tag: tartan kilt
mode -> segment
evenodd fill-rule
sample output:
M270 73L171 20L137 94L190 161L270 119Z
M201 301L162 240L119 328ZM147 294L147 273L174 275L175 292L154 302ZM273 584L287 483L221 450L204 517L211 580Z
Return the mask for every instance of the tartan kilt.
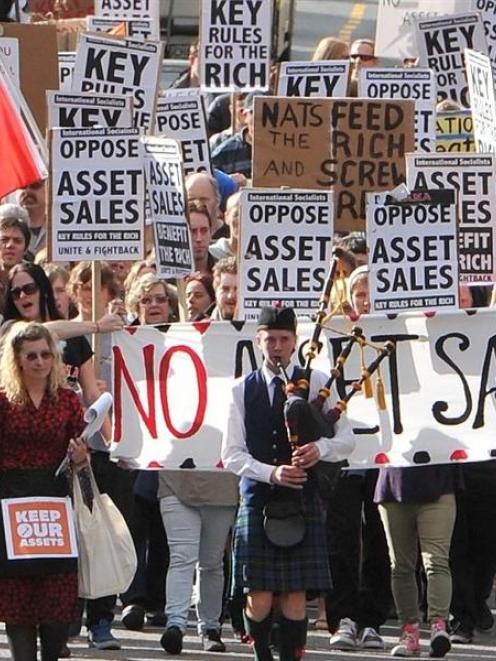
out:
M282 548L274 546L266 537L263 527L263 507L255 505L247 506L242 498L233 532L233 564L234 590L257 590L284 593L312 590L319 591L329 590L332 585L329 566L324 518L319 499L315 489L305 489L303 495L305 511L306 532L303 541L290 548Z

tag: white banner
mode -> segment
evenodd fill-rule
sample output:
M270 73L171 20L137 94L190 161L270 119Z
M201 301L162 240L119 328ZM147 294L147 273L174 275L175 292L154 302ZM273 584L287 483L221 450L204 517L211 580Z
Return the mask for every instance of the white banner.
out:
M144 42L128 39L119 39L82 33L80 37L73 76L72 92L90 92L119 95L132 93L134 98L133 111L134 127L149 129L153 128L159 75L163 53L163 44L158 42Z
M457 14L450 17L442 17L430 20L418 20L416 24L416 35L419 54L419 64L433 70L436 76L439 100L444 99L451 99L466 108L470 108L470 101L466 74L464 53L467 48L487 53L487 42L480 12L473 13Z
M308 315L317 307L319 295L323 287L330 260L333 231L333 193L329 191L322 192L295 189L280 191L269 189L247 190L242 191L241 200L239 285L238 296L238 317L245 319L257 319L261 307L276 304L293 306L300 315Z
M382 363L381 371L385 386L387 411L378 411L374 399L366 399L360 391L351 400L347 410L358 440L351 461L352 467L360 468L387 465L407 466L425 463L450 463L465 457L471 462L496 457L496 443L493 432L496 425L495 397L492 393L496 377L495 353L496 337L486 331L496 326L496 311L489 309L472 313L401 314L391 319L375 315L360 318L360 322L367 340L379 345L388 340L396 341L396 352ZM114 440L112 457L124 459L141 468L177 468L186 462L200 469L214 469L220 465L221 430L226 418L229 392L234 377L247 374L262 363L254 342L256 323L207 322L195 324L172 324L164 335L152 328L134 327L114 335L113 393L114 397ZM335 317L328 323L334 330L322 334L323 350L312 366L328 373L346 339L339 332L350 332L351 323L347 318ZM344 368L344 380L338 383L340 397L350 390L350 383L360 377L360 355L355 347ZM297 333L301 344L312 336L313 325L300 322ZM376 358L376 351L368 347L364 351L367 366Z
M467 74L471 103L476 150L481 153L496 153L496 102L492 68L490 58L484 54L468 49L465 52Z
M336 61L290 62L281 62L278 83L277 96L316 97L347 97L350 64L349 60L338 60Z
M201 90L209 92L219 92L261 90L269 90L270 80L272 29L272 0L210 0L201 4L200 43L200 70Z
M59 52L58 55L59 83L59 90L62 92L70 92L72 88L72 78L74 69L74 65L77 52L67 51L65 52Z
M372 311L386 313L413 310L457 309L458 305L458 271L456 198L454 189L429 191L416 196L414 191L409 198L400 201L393 199L389 193L372 193L367 195L367 239L369 247L369 292Z
M125 96L97 95L90 93L81 93L77 95L70 93L62 93L54 91L47 91L48 121L48 128L58 127L63 128L90 128L94 127L119 128L132 128L132 98L129 94Z
M496 71L496 4L495 0L471 0L471 10L479 11L482 16L487 41L488 51L487 51L491 61L493 71Z
M140 131L136 129L56 129L49 131L50 145L50 207L52 250L52 260L57 261L77 260L96 261L111 259L134 260L142 258L144 246L144 183L140 142Z
M411 100L415 101L415 125L416 151L435 152L436 130L436 116L437 88L434 73L428 69L419 69L377 68L361 68L359 72L358 89L358 96L379 99L389 98Z
M182 153L184 175L194 172L207 172L211 174L210 151L208 136L204 96L197 87L189 89L172 89L161 94L158 100L156 118L155 133L180 141Z
M391 58L401 60L418 56L415 38L415 19L425 19L436 16L450 14L465 10L467 6L467 0L429 0L428 4L425 0L379 0L376 25L375 52L378 57Z
M187 220L186 197L182 167L182 157L179 143L172 139L160 137L143 137L145 175L147 195L150 202L150 212L154 230L157 272L163 277L180 278L193 272L193 258L190 233Z
M455 155L438 153L430 155L406 154L407 188L414 189L424 188L428 189L452 187L456 189L458 194L460 281L464 283L488 283L496 281L496 192L494 184L496 173L496 158L490 154L465 154Z

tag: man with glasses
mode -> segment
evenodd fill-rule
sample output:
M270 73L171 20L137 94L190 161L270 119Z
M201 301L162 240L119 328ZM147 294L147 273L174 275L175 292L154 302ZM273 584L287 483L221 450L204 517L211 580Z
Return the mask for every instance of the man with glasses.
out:
M350 59L353 65L354 69L367 68L378 66L379 60L375 55L375 42L369 39L358 39L353 42L350 48Z

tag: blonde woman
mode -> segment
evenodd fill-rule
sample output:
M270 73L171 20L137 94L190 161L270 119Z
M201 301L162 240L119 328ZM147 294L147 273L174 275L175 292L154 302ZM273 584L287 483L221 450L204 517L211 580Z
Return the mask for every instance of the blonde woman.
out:
M312 61L329 60L348 60L349 56L349 48L347 43L333 37L325 37L320 41L316 47L312 57Z
M88 459L85 443L78 438L83 426L83 413L77 395L65 386L66 376L56 341L47 328L41 324L19 322L10 331L5 340L0 361L0 497L63 496L68 495L68 486L64 478L54 478L55 470L68 451L74 466L84 465ZM5 622L8 641L14 661L36 661L37 633L39 633L42 661L56 661L66 639L69 624L74 617L77 600L77 562L53 559L43 561L43 566L33 564L33 560L24 559L22 568L3 557L0 551L0 621Z
M135 319L134 325L148 325L169 323L171 320L172 307L175 301L175 296L166 281L161 279L156 274L148 273L136 279L128 294L126 300L126 306L129 314Z

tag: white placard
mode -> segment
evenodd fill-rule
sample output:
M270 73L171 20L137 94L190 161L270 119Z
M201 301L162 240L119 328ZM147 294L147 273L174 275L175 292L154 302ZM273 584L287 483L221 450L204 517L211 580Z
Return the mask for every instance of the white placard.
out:
M387 98L413 100L415 104L416 151L435 152L436 132L436 110L437 92L435 78L433 72L428 69L419 69L377 68L360 68L358 84L358 96L379 99Z
M20 89L20 74L19 51L19 40L15 38L0 37L0 58L16 87Z
M492 66L489 57L483 54L467 49L465 52L467 75L470 94L476 150L480 153L496 152L496 102Z
M450 17L444 17L428 20L417 20L416 25L416 35L420 66L428 67L435 72L438 90L438 100L451 99L465 108L470 107L469 91L466 75L464 52L467 48L487 53L487 42L480 12L469 13L457 14Z
M270 78L272 31L272 0L210 0L201 4L200 45L200 77L202 90L216 92L263 90L269 90Z
M458 305L458 267L456 199L454 190L427 191L416 198L415 194L403 200L396 200L388 193L370 193L367 197L367 240L369 248L369 291L372 311L383 313L396 313L400 311L417 310L455 309Z
M243 191L241 196L240 251L238 303L239 318L256 319L262 306L276 304L293 306L297 314L309 316L318 305L319 294L322 290L329 265L333 232L333 193L329 191L292 190L276 191L269 189L248 189Z
M49 132L51 172L50 187L52 255L53 261L84 260L89 261L112 260L134 260L142 258L144 242L144 183L139 129L53 129Z
M189 89L174 89L166 91L159 96L157 104L155 133L180 141L182 153L184 175L194 172L206 172L211 173L210 152L208 136L204 96L198 88Z
M93 92L101 94L133 94L133 125L138 128L150 129L154 125L155 109L159 75L163 53L163 44L158 42L144 42L128 39L115 39L83 33L80 37L73 77L72 92Z
M496 72L496 4L495 0L471 0L471 4L470 9L481 12L487 40L488 52L492 65L493 71Z
M58 55L59 83L59 91L64 92L70 92L72 88L72 78L74 69L74 65L77 52L67 51L65 52L59 52Z
M81 93L77 95L52 91L47 91L48 121L48 128L58 127L63 128L89 128L93 127L122 128L132 128L132 95L123 96L99 95L88 93Z
M89 32L104 32L106 33L122 24L125 25L126 32L125 36L135 39L138 38L148 39L156 41L160 41L160 33L156 26L150 18L103 17L91 15L87 17L87 28Z
M491 308L470 313L437 311L434 316L417 313L401 313L389 319L382 315L364 315L358 320L366 338L376 346L390 340L396 344L396 352L382 363L387 409L379 412L374 398L368 399L359 391L349 402L347 413L356 435L356 447L349 461L352 469L390 465L405 466L487 460L495 456L496 405L493 390L496 377L494 335L487 330L496 327L496 310ZM228 413L229 394L235 378L261 366L261 355L255 344L256 322L235 323L214 322L206 324L171 324L166 333L147 327L136 327L133 333L120 332L113 335L114 441L112 456L140 468L179 468L185 461L199 469L215 469L220 466L220 447L223 425ZM322 333L322 350L311 366L329 374L350 330L350 318L335 316L330 324L333 328ZM340 397L349 391L350 384L361 376L360 353L355 347L344 368L345 385L340 379L337 384ZM298 323L298 356L303 360L302 350L312 335L313 323ZM364 361L367 366L376 358L376 350L366 346Z
M155 24L159 26L160 18L160 0L95 0L95 16L119 17L132 18L150 18Z
M162 137L143 137L144 153L144 163L147 195L150 203L150 213L154 231L157 272L163 277L180 278L193 272L193 256L190 233L187 218L186 197L180 144L175 140Z
M349 60L337 60L335 61L291 62L282 62L280 66L277 95L282 96L313 97L347 97L350 64Z
M460 282L466 283L489 283L496 280L496 193L494 183L496 175L495 157L491 154L461 154L457 155L436 153L432 155L406 154L407 186L411 189L425 188L430 189L436 188L443 189L448 187L456 189L458 194Z
M402 61L406 58L416 58L418 54L415 37L415 20L432 18L436 16L445 15L463 11L467 9L467 0L411 0L379 0L376 25L375 52L378 57L390 58Z

